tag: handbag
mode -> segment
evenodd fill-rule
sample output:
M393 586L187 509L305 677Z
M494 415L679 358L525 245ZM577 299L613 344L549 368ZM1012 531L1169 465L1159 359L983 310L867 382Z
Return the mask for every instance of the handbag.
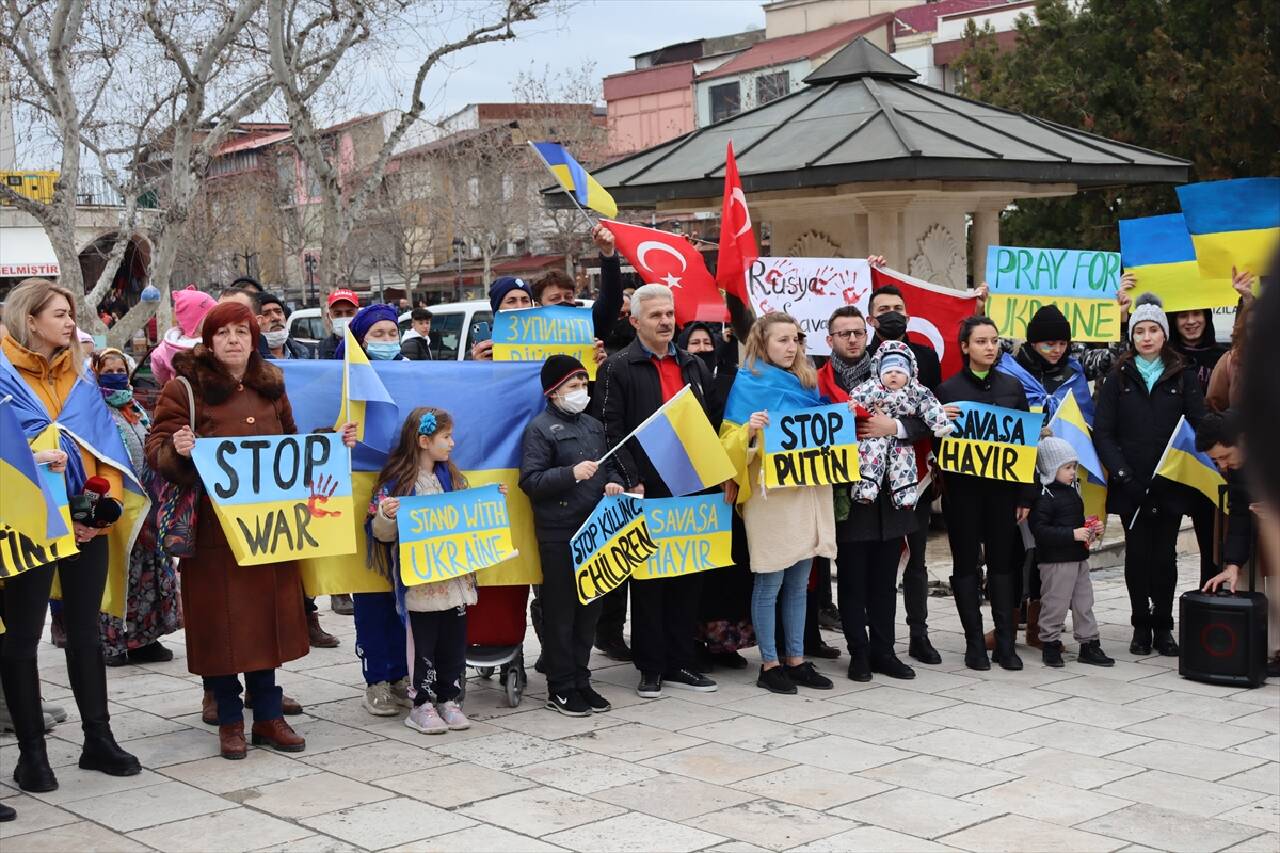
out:
M204 490L198 478L193 485L186 486L164 481L159 490L159 508L157 512L158 545L168 556L181 559L193 557L195 552L195 535L198 507ZM175 378L184 385L187 391L190 423L194 426L196 419L193 389L185 377L179 376Z

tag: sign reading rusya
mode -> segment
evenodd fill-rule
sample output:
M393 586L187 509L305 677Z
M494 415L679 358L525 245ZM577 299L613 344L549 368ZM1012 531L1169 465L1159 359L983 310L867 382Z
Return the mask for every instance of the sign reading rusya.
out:
M401 579L407 586L441 581L481 570L515 557L518 553L513 543L507 501L495 484L441 494L401 498L397 519Z
M866 260L839 258L761 257L754 260L746 273L747 292L758 317L772 311L786 312L796 319L806 336L806 352L813 355L830 355L830 349L826 341L826 328L829 317L836 308L846 305L857 305L865 314L872 285L869 266Z
M336 433L321 434L198 438L191 456L239 565L256 565L310 557L323 557L355 552L350 453Z
M938 454L939 467L945 471L1010 482L1029 483L1034 481L1038 440L1043 419L1041 414L965 401L951 404L960 407L961 413L956 422L956 431L942 439Z
M726 504L721 495L697 495L685 497L646 499L642 503L645 520L657 550L645 563L634 568L631 575L636 580L659 579L695 573L732 564L731 521L732 507Z
M766 487L811 486L853 482L859 479L858 451L855 418L846 405L831 405L807 409L770 412L770 424L764 429L764 448L763 468Z
M1111 252L995 246L988 248L986 272L990 293L987 311L999 328L1001 335L1014 338L1025 338L1027 324L1039 308L1048 304L1055 304L1066 317L1071 327L1073 341L1112 341L1120 338L1119 306L1115 301L1119 286L1121 259L1118 253Z
M500 311L494 315L493 344L493 360L498 361L529 361L542 362L552 354L566 354L577 358L587 370L590 378L594 379L596 370L594 354L594 325L591 308L554 305L540 308Z
M641 499L633 495L625 494L603 498L592 513L569 541L575 567L577 591L580 602L586 604L618 587L638 568L644 565L658 548L649 530L643 511Z

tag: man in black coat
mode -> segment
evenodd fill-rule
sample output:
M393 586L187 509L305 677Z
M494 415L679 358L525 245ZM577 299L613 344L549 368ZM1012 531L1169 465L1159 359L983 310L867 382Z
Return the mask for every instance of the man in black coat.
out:
M259 341L259 353L266 359L310 359L314 356L306 346L290 337L287 327L287 321L290 312L279 298L272 293L260 292L254 296L255 310L261 334Z

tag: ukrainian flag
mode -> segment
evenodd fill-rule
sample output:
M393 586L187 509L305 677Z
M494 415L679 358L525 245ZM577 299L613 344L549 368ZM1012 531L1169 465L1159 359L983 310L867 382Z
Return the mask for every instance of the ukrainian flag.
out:
M734 465L722 447L698 399L687 384L659 409L638 426L632 435L640 444L673 496L690 495L721 484L735 477Z
M1081 495L1085 504L1086 516L1094 515L1105 521L1106 517L1105 505L1107 489L1107 475L1094 447L1090 426L1086 420L1074 392L1069 392L1063 400L1047 425L1053 435L1068 442L1076 453L1079 467L1085 470L1085 477L1078 480Z
M751 458L747 423L754 411L777 411L810 408L824 404L818 389L809 389L802 386L794 374L769 364L758 362L750 367L742 367L738 371L726 402L726 407L720 430L721 443L735 470L734 478L739 488L737 504L745 503L752 494L752 485L749 473ZM763 447L761 435L757 453Z
M1226 483L1213 461L1204 453L1195 449L1195 432L1183 415L1172 434L1155 471L1155 475L1190 487L1204 495L1216 505L1219 494L1219 488Z
M44 471L36 463L12 404L11 397L0 401L0 518L20 533L36 540L55 539L68 534L68 527L62 517L57 500L52 492Z
M347 327L342 372L339 412L333 428L337 431L346 422L355 422L357 426L357 445L353 452L353 462L358 457L367 457L368 464L380 466L385 459L385 451L397 440L400 424L396 403L373 368L365 352L354 339L351 331ZM308 389L308 396L317 389ZM291 394L290 400L293 405L294 399Z
M612 197L569 153L563 146L552 142L531 142L529 142L566 192L573 195L579 205L594 210L611 219L616 218L618 211L617 205Z
M1267 267L1280 241L1280 177L1238 179L1190 184L1176 188L1202 277L1213 279L1230 278L1233 267L1259 276L1269 273Z
M1230 277L1218 279L1202 278L1193 243L1182 213L1118 221L1122 262L1125 270L1137 276L1137 290L1151 292L1160 297L1166 311L1173 312L1202 308L1230 307L1236 304L1238 295L1231 285Z

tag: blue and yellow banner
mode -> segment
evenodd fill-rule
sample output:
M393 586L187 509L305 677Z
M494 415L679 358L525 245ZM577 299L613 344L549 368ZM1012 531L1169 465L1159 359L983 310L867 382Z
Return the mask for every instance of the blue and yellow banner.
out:
M764 480L766 487L812 486L854 482L860 479L858 445L854 415L846 405L837 404L808 409L770 412L770 423L764 430Z
M652 415L639 425L633 433L672 494L676 496L689 495L721 484L735 477L734 467L709 421L701 403L687 384Z
M618 211L617 205L612 197L575 159L562 145L552 142L531 142L530 144L567 194L571 194L579 205L596 211L611 219L616 218Z
M0 399L0 519L20 533L38 539L55 539L68 533L71 525L64 523L47 477L37 465L10 398ZM62 489L65 504L65 483Z
M937 455L940 470L1009 482L1034 483L1037 448L1043 418L1041 414L968 401L959 401L952 404L961 408L961 415L955 420L956 430L942 439Z
M548 356L555 354L569 355L581 361L592 380L596 374L594 324L590 308L560 305L537 308L501 311L494 314L493 337L493 361L530 361L542 364Z
M238 564L255 565L287 561L305 557L321 557L354 553L357 546L351 522L356 516L352 493L350 453L336 433L215 438L197 439L191 456Z
M7 515L5 522L0 525L0 580L61 558L74 555L79 550L74 535L71 531L71 518L65 480L62 475L53 473L48 465L40 465L37 470L64 532L55 537L31 536L21 532L9 524Z
M385 460L385 452L396 439L400 425L396 404L377 374L362 347L357 344L351 331L348 327L345 332L340 404L333 429L338 432L346 422L354 422L357 426L354 457L372 467L380 466Z
M720 441L735 470L734 478L738 485L737 504L743 504L750 498L753 488L750 473L748 422L753 412L813 408L821 405L824 401L817 388L804 388L795 374L761 362L757 362L750 367L744 367L738 371L726 402L726 406L719 432Z
M1269 265L1280 244L1280 177L1235 179L1187 184L1176 189L1202 277L1210 279L1230 279L1233 268L1260 276L1270 273Z
M658 548L648 528L641 499L635 495L624 494L605 497L569 541L575 567L576 583L579 601L587 604L621 585L638 568L645 564Z
M1160 297L1166 311L1173 312L1196 309L1234 306L1239 298L1229 278L1211 279L1202 278L1194 247L1183 214L1175 213L1129 220L1120 220L1118 224L1122 259L1125 270L1136 277L1136 292L1150 292Z
M478 571L519 556L513 544L506 500L496 484L435 495L401 497L397 520L401 580L407 586L438 582Z
M539 380L540 364L463 361L408 361L372 362L371 368L397 407L397 428L415 407L431 405L445 410L453 416L455 446L452 459L464 473L471 488L491 483L508 485L507 503L514 545L520 556L476 573L480 585L530 584L542 582L530 502L518 486L522 433L526 424L546 407ZM284 371L286 388L300 432L333 426L340 404L342 361L290 360L274 362ZM356 554L300 561L300 567L307 595L391 591L390 583L368 565L363 513L351 522L356 541ZM366 457L358 444L352 455L352 488L356 507L368 507L381 462ZM378 452L385 453L392 445L388 439Z
M1043 305L1054 304L1063 312L1071 326L1073 341L1111 341L1120 339L1119 307L1115 300L1119 285L1121 259L1119 253L1046 248L994 246L988 248L986 273L990 294L986 309L1004 337L1025 339L1027 322Z
M1218 501L1219 487L1226 483L1216 465L1207 454L1197 450L1195 446L1195 431L1183 415L1171 436L1154 473L1158 476L1188 486L1202 494L1216 505Z
M642 505L644 516L657 550L644 564L633 568L631 577L635 580L662 579L700 572L732 564L732 507L725 503L722 495L699 495L687 497L644 499Z
M1107 515L1105 508L1107 489L1107 475L1094 446L1090 426L1074 392L1068 392L1047 425L1053 435L1068 442L1076 453L1078 466L1086 475L1076 477L1085 506L1086 516L1096 516L1105 522Z

